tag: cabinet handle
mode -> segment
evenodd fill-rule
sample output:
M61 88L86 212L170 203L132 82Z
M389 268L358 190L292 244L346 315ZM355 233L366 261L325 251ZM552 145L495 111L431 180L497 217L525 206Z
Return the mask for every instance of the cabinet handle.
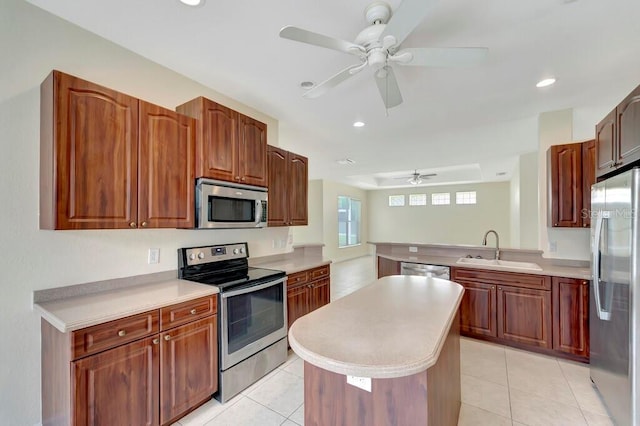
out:
M171 339L170 334L169 336L168 334L164 336L164 340L167 341L169 341Z
M148 225L146 221L143 221L141 225L143 227L147 227Z
M241 177L237 176L236 175L235 180L240 180L240 178Z
M192 309L190 312L190 314L195 315L197 313L196 309Z
M241 177L240 179L241 181L245 181L245 177Z
M490 287L495 290L495 286Z
M558 225L558 223L554 223L554 226L557 227Z
M583 285L587 285L588 283L588 281L587 280L583 280L582 283Z
M498 287L498 290L502 290L502 288L500 287Z
M129 226L131 227L129 228L136 228L136 223L134 222L130 222Z
M159 339L158 338L154 338L152 342L153 342L154 345L157 345L159 343Z
M126 331L123 329L124 330L119 330L118 332L118 336L123 337L126 335Z

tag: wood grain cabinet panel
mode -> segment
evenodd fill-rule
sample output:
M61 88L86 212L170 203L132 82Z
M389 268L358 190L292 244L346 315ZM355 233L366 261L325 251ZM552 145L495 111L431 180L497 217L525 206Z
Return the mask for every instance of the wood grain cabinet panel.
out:
M553 349L588 359L589 354L589 280L553 277Z
M288 275L287 280L287 308L288 326L291 327L295 320L320 307L330 303L330 265L325 265L312 269L298 272Z
M214 315L217 311L217 298L214 296L209 296L161 308L160 313L160 330L162 331L200 319L204 317Z
M596 174L599 179L604 179L606 175L619 169L629 167L640 159L640 86L638 86L612 111L603 118L596 126Z
M267 126L263 123L203 97L198 97L176 108L177 112L197 119L196 144L196 177L203 177L263 187L267 187Z
M497 329L496 286L492 284L457 281L466 289L460 306L460 332L463 334L497 337Z
M497 306L498 310L497 321L499 338L529 345L550 349L552 345L551 337L552 329L551 302L551 295L549 291L502 286L498 286L497 293Z
M211 397L218 387L218 373L217 328L215 315L210 317L175 328L160 334L161 348L160 352L161 372L160 380L161 400L160 411L161 424L166 424L189 411L195 406Z
M384 257L378 256L377 259L377 274L379 279L385 276L395 275L399 275L401 272L401 262L390 259Z
M308 158L273 146L267 146L269 183L268 226L295 226L308 224Z
M150 426L159 424L158 407L159 398L158 375L159 349L153 338L147 338L72 362L71 370L73 375L72 388L74 415L73 426L97 425L141 425Z
M194 201L195 121L172 111L58 71L53 71L41 86L41 106L40 225L41 229L102 229L125 228L192 228L194 224Z
M596 183L596 147L595 140L592 140L582 143L582 171L583 185L582 194L583 198L582 203L582 209L581 213L582 225L585 229L591 227L591 186Z

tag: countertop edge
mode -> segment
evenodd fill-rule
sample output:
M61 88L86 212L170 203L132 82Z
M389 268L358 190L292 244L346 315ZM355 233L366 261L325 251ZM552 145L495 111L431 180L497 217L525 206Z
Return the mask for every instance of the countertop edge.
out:
M422 359L409 364L397 365L386 365L366 366L341 362L318 354L308 350L297 341L293 335L292 331L295 323L289 331L288 336L290 346L298 356L306 362L308 362L319 368L339 374L379 379L395 378L408 376L425 371L436 363L455 319L464 293L464 287L457 283L452 282L462 290L459 294L454 306L450 313L445 326L435 346L435 351L428 354Z

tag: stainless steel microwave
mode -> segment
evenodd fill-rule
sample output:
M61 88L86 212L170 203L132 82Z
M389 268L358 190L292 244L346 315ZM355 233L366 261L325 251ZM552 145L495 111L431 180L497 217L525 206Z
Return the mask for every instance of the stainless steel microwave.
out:
M267 189L265 188L203 178L196 180L196 228L219 228L223 229L236 228L258 228L265 227L267 223Z

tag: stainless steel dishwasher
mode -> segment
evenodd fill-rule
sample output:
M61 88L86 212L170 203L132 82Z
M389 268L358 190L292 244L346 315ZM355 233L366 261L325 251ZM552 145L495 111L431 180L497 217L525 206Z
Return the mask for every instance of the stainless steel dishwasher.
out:
M450 268L446 266L434 265L417 263L405 262L401 262L401 275L414 275L432 277L445 279L450 280Z

